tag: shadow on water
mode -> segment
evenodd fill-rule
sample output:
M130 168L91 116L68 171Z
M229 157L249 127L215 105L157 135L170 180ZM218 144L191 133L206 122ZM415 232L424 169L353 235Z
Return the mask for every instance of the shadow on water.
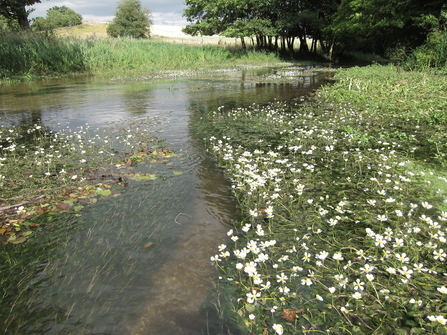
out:
M46 223L45 228L23 245L4 245L0 254L1 268L0 328L6 334L213 334L229 332L219 319L208 292L213 289L216 273L210 262L210 256L215 254L219 244L226 243L231 220L238 218L228 182L190 134L189 121L193 114L215 110L218 106L241 107L255 103L264 104L275 99L284 100L307 94L321 85L330 74L321 72L313 74L302 68L287 68L234 71L215 71L206 76L138 83L98 83L93 80L46 83L42 88L37 84L24 84L1 88L0 123L6 125L33 123L40 119L45 126L58 130L68 124L73 128L89 123L92 128L113 124L124 128L127 121L143 117L151 121L159 136L167 141L173 150L182 154L174 169L183 173L175 176L167 165L159 167L159 179L133 182L115 198L111 197L84 208L82 215L66 214L41 218ZM232 328L231 333L237 335L237 330Z

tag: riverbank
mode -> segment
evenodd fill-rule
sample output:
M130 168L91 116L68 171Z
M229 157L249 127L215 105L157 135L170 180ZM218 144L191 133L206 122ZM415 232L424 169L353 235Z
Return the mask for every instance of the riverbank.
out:
M445 334L447 290L445 283L446 266L447 176L444 170L446 163L446 105L444 85L445 77L415 72L405 72L393 66L371 66L340 71L336 82L319 90L313 99L289 103L275 102L267 106L214 110L195 121L195 130L231 180L242 218L228 234L232 242L220 246L211 260L221 273L219 290L237 292L233 302L221 305L223 309L232 311L244 333L304 334L309 332L341 334L370 334L403 333Z
M52 77L90 74L110 76L125 75L130 76L134 75L147 76L166 70L178 70L187 69L191 71L206 68L218 68L248 65L256 65L280 62L279 56L270 53L244 50L238 47L215 45L193 45L172 41L166 42L161 38L145 40L100 38L93 36L89 38L83 38L78 35L59 36L56 34L28 33L5 34L0 41L0 58L7 61L0 63L0 80L4 83L16 80L30 80L42 77Z

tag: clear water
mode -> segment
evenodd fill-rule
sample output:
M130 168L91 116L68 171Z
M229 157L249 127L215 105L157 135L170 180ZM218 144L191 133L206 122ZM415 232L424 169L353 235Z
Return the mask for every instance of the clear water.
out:
M25 244L1 246L2 261L0 279L2 294L0 308L0 332L7 334L209 334L229 333L217 316L210 293L216 273L210 262L210 256L216 253L218 245L228 241L227 232L236 216L236 209L227 180L190 134L190 118L222 106L239 107L255 103L264 104L275 99L283 100L306 95L321 85L330 74L322 72L311 74L308 69L290 67L215 71L200 75L147 81L100 80L93 78L54 80L0 87L0 124L32 124L38 121L55 130L68 125L74 128L88 124L93 128L103 128L111 124L124 125L134 119L148 119L158 132L157 136L166 140L174 151L184 153L176 168L184 173L175 177L170 174L155 180L131 183L119 198L112 198L87 206L80 217L69 214L57 215L44 232L37 234Z

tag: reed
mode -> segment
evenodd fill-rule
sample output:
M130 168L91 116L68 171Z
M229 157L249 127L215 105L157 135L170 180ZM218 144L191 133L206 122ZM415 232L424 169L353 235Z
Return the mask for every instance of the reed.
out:
M147 73L165 70L192 69L228 66L239 64L247 64L273 62L279 61L276 55L253 51L243 52L218 46L195 46L146 40L124 39L78 39L74 37L58 37L51 34L33 33L8 34L3 36L0 42L0 79L17 78L32 78L38 76L52 76L85 73L101 74L120 73L130 71Z

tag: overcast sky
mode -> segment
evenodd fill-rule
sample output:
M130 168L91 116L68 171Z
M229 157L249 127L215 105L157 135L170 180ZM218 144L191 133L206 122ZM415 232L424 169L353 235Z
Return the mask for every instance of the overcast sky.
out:
M41 3L37 3L27 8L33 8L36 10L30 15L30 19L38 16L45 17L48 9L54 6L65 6L70 8L82 15L84 21L92 21L107 22L113 19L118 1L110 0L69 0L65 1L49 0L41 0ZM183 11L185 7L184 0L140 0L143 7L149 8L152 12L153 16L154 24L165 24L182 26L186 26L186 20L182 17Z

